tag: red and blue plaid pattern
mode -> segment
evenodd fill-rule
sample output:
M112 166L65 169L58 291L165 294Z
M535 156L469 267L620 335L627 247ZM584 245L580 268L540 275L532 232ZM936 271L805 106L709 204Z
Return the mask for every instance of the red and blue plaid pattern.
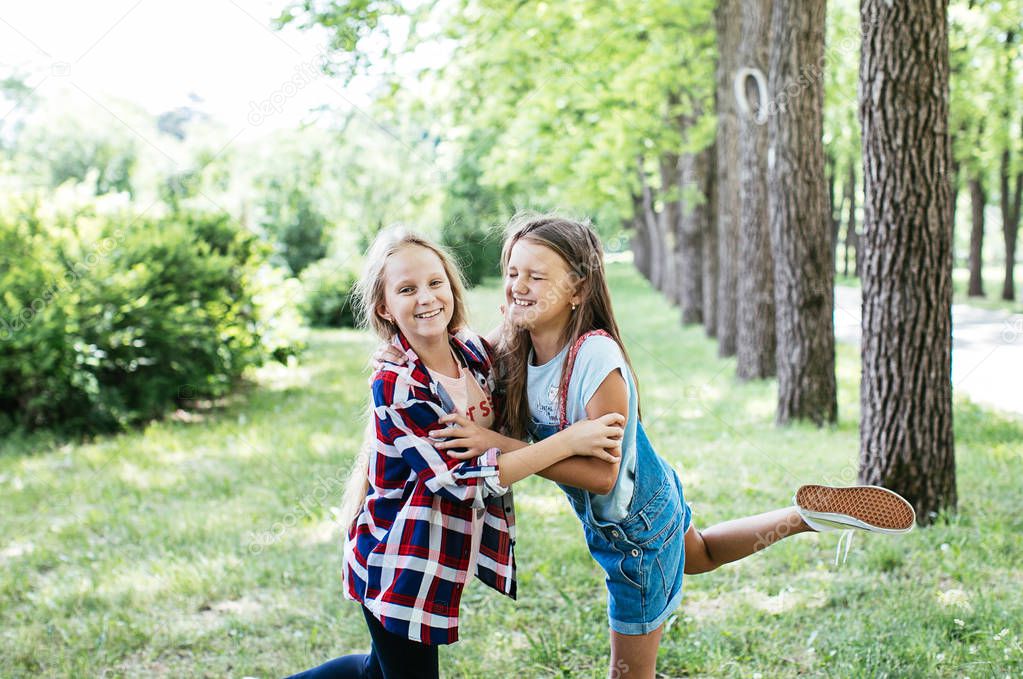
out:
M369 462L369 489L363 507L351 526L344 547L343 581L346 598L361 602L391 632L429 645L457 642L459 599L469 576L473 508L486 509L475 575L484 583L514 599L516 594L514 547L515 532L512 493L499 483L496 448L472 460L458 460L435 448L428 435L443 426L437 420L451 410L450 399L440 384L434 381L404 337L399 334L392 341L410 360L403 366L387 364L371 378L377 441ZM451 344L480 385L493 398L495 383L490 346L476 334L464 329L451 337Z

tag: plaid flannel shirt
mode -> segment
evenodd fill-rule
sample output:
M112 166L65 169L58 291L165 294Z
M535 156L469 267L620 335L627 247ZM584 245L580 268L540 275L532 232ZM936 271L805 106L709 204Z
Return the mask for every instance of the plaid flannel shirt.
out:
M363 507L351 526L344 546L343 581L345 597L362 603L390 632L427 644L448 644L458 640L458 613L461 594L469 576L473 508L486 508L475 574L483 583L515 599L516 592L514 549L515 528L512 493L498 482L497 449L490 449L477 458L461 461L434 447L428 433L444 427L437 420L454 408L443 386L434 380L400 332L391 342L410 359L404 366L386 364L371 378L376 430L376 448L370 451L369 488ZM451 337L451 345L467 365L470 375L494 398L495 379L489 344L476 334L464 329Z

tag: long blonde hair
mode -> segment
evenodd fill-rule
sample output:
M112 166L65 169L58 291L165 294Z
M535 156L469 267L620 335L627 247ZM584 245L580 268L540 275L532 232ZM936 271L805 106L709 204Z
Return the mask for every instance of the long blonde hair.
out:
M466 325L464 278L453 257L442 247L402 226L395 226L380 232L368 252L362 275L355 288L353 299L361 327L372 330L382 340L390 340L399 330L395 323L380 316L376 311L385 299L385 270L388 259L405 247L418 246L432 251L440 260L451 288L453 301L452 316L447 328L449 333L454 333ZM339 518L347 531L360 512L369 490L369 462L376 449L376 429L372 397L367 409L368 419L362 443L345 486Z
M502 252L501 267L506 276L512 249L518 241L526 239L549 248L559 255L569 267L571 278L581 301L565 330L564 344L572 344L584 333L593 330L604 330L617 342L629 367L638 392L638 379L621 337L613 312L611 298L606 279L601 241L589 223L577 221L553 214L519 213L509 224ZM530 415L526 389L528 360L532 346L528 329L510 327L506 322L502 332L498 355L506 396L503 423L512 437L521 438L525 437L525 425ZM564 376L567 365L561 369Z

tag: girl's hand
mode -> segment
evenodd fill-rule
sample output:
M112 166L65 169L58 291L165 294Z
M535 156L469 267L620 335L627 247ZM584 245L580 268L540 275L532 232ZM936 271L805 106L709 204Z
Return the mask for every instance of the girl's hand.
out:
M438 422L448 425L442 429L434 430L430 435L432 439L448 439L434 444L438 450L446 450L449 456L462 460L474 458L479 456L492 447L496 434L491 430L481 427L461 414L453 413L441 417ZM451 448L467 448L465 452L452 452Z
M408 360L407 356L393 345L389 343L385 343L380 346L371 357L370 366L373 371L377 371L381 369L384 363L389 363L397 365L404 365Z
M564 430L568 445L576 455L593 457L611 463L619 462L621 457L621 440L624 434L625 416L618 413L608 413L595 420L588 419L577 422Z

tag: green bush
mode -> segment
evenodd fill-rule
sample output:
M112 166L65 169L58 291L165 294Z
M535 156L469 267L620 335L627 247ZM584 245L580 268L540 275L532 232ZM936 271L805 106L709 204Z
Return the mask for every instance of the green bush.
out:
M275 358L282 360L301 347L297 333L282 333L282 328L298 329L285 307L272 309L260 301L261 286L265 288L267 247L225 215L175 214L160 219L101 216L84 211L43 221L35 208L27 207L14 214L0 215L0 341L0 411L8 416L0 419L28 428L43 427L84 432L113 430L159 416L179 401L224 396L237 382L245 369Z
M487 276L496 276L500 274L500 259L503 240L503 234L499 227L490 227L475 221L455 219L446 222L442 228L441 241L456 257L468 284L472 286L478 285Z
M316 327L353 327L356 322L352 297L354 286L358 280L360 264L355 258L343 261L330 258L315 262L303 271L300 278L303 290L302 314L309 325Z
M482 131L473 131L466 141L454 173L446 187L442 211L442 225L441 240L456 256L470 287L481 283L484 277L500 275L500 257L504 234L503 227L514 213L516 204L526 204L516 198L522 187L510 187L498 188L483 181L486 160L493 148L496 136Z

